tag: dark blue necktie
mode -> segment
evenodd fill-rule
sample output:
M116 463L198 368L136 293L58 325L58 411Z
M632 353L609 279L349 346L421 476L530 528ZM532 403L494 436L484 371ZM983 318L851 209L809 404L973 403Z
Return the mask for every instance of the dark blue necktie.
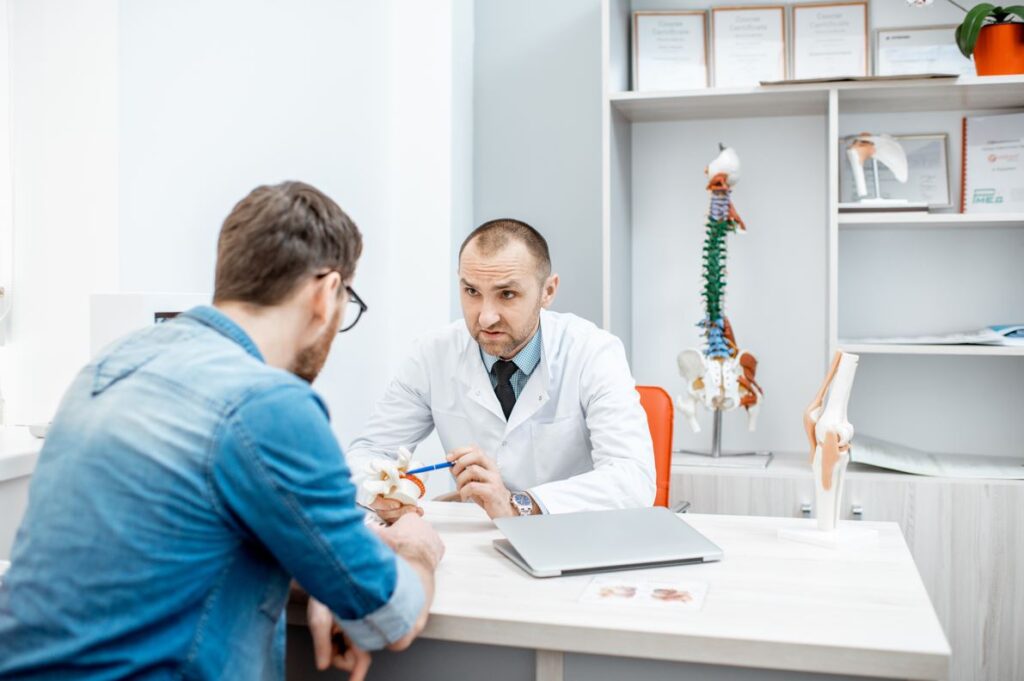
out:
M511 383L511 377L517 371L518 367L513 361L505 360L498 360L492 367L491 371L497 380L495 388L495 392L507 421L512 411L516 401L516 395Z

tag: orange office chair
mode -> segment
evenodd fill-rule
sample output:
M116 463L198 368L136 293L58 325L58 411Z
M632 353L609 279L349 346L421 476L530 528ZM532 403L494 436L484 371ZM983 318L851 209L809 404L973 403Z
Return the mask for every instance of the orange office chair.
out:
M654 386L637 386L641 403L646 413L653 443L656 473L656 495L653 506L668 507L673 437L674 404L671 397L664 389Z

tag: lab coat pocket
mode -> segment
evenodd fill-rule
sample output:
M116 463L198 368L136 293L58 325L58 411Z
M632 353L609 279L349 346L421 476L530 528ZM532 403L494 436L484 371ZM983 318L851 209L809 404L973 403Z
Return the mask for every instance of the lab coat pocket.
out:
M592 464L581 418L573 415L552 421L531 423L531 435L535 473L539 483L565 479L592 469Z

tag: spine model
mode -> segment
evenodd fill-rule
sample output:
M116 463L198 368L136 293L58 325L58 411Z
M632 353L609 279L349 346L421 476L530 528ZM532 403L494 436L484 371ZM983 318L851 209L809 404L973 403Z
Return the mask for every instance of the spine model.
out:
M709 179L707 189L711 195L703 252L703 297L706 316L698 323L704 339L703 351L691 348L682 351L677 359L680 373L687 382L687 392L678 398L677 403L691 429L699 433L700 427L696 417L696 405L700 403L710 410L723 412L742 406L747 410L749 430L754 430L759 406L763 398L763 392L755 379L757 362L753 355L739 348L724 308L727 268L727 239L730 232L746 233L746 227L734 208L731 198L731 188L739 180L740 162L734 149L722 147L719 156L705 169Z
M736 222L729 218L732 208L730 191L713 189L703 251L703 261L705 317L698 325L704 329L706 341L705 356L709 358L731 358L735 352L735 345L731 345L725 334L725 319L723 311L724 296L726 284L727 235L736 230Z

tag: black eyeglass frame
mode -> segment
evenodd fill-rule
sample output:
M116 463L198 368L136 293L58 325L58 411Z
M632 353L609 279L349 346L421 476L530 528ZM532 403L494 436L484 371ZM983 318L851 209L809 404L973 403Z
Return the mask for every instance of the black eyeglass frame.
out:
M346 285L345 290L349 296L350 302L354 302L358 307L358 311L354 319L344 327L339 329L339 334L349 331L357 324L361 317L369 309L366 304L354 290L351 286ZM329 271L317 274L315 278L320 279L334 272L338 272L340 277L338 270L329 270Z

